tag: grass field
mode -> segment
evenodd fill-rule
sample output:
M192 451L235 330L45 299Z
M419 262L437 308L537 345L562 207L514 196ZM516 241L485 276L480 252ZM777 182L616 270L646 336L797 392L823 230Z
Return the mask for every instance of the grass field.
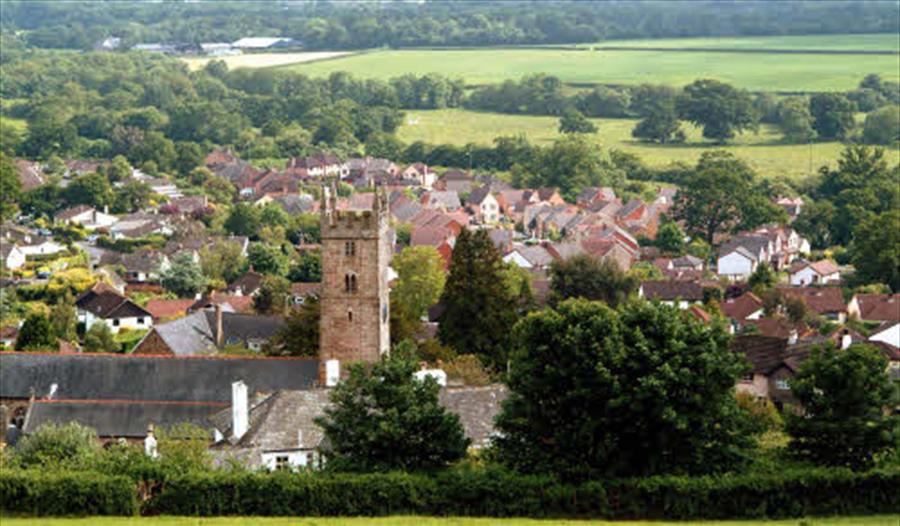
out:
M490 145L495 137L523 134L536 144L547 144L559 136L558 119L554 117L490 114L455 109L427 111L406 111L406 120L398 131L398 138L407 143L420 140L433 144L448 143L459 145L470 143ZM763 125L758 134L744 133L723 148L746 160L763 177L783 177L795 179L807 176L811 165L814 171L824 164L835 162L844 146L839 143L815 143L811 145L789 145L780 143L781 134L771 126ZM680 145L656 145L640 143L631 137L631 132L637 121L632 119L592 119L599 128L598 133L590 136L605 149L614 148L638 154L648 166L663 166L676 161L694 163L702 153L716 146L702 139L700 130L686 123L681 124L688 135L688 142ZM900 151L893 149L893 163L900 161Z
M167 517L145 518L103 518L95 517L75 519L24 519L2 518L3 526L35 526L39 525L80 526L239 526L422 526L547 526L555 525L566 526L653 526L676 525L731 526L796 526L800 524L811 526L896 526L900 520L899 516L871 516L867 517L833 518L774 521L719 521L663 522L630 521L624 522L511 519L438 518L420 517L344 518L258 518L254 517L232 518L195 518Z
M683 47L716 49L720 48L743 49L749 48L762 49L825 50L854 51L885 51L900 52L900 38L895 34L846 34L842 35L767 36L757 37L688 38L672 39L611 40L582 45L586 47L594 46L609 47L634 47L679 48Z
M488 84L536 73L547 73L557 76L565 82L633 85L643 83L667 84L681 86L700 78L716 78L750 90L767 91L824 91L853 89L868 73L878 73L886 79L897 80L900 67L900 55L876 55L744 54L714 52L608 51L550 49L518 49L505 48L469 50L399 50L377 51L305 64L295 64L283 67L314 76L326 76L337 71L347 71L359 76L386 79L406 74L440 73L455 78L463 78L467 84Z
M297 53L258 53L219 57L185 57L181 59L188 64L189 69L194 70L200 69L211 60L222 60L228 65L229 69L244 67L252 68L273 67L341 57L350 54L346 52L299 52Z

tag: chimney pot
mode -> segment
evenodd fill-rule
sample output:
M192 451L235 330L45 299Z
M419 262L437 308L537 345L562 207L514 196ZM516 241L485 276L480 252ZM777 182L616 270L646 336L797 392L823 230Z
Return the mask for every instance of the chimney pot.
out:
M232 435L236 440L240 440L248 430L249 422L248 393L246 384L240 380L232 383Z

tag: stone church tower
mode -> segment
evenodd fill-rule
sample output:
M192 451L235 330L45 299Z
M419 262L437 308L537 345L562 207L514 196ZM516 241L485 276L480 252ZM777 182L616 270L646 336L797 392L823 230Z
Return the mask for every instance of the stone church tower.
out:
M321 218L322 285L320 295L321 316L320 327L320 383L325 383L325 363L331 360L339 361L342 377L346 372L346 366L353 362L375 363L390 350L388 267L392 251L387 199L382 192L376 191L372 210L356 211L337 211L335 193L326 187L323 191Z

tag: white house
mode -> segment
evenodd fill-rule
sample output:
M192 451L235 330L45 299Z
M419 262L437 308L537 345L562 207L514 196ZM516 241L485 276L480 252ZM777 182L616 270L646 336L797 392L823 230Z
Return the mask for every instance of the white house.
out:
M52 255L65 250L65 246L57 242L50 239L39 239L35 244L22 245L20 248L23 253L27 256Z
M790 284L797 286L804 286L812 284L821 284L836 283L840 282L840 273L838 267L832 262L828 260L821 260L814 262L803 262L793 267L790 273Z
M484 223L496 223L500 218L500 207L497 200L487 187L483 187L473 191L467 199L467 204L476 217Z
M717 271L718 275L727 277L733 280L744 279L753 273L756 269L759 261L756 256L743 247L737 247L719 256L717 263Z
M99 322L105 323L113 333L118 333L122 328L135 329L148 329L153 325L152 314L126 297L121 295L116 289L102 282L98 282L90 289L78 297L76 301L77 318L79 322L84 324L85 330L89 330L92 325Z
M0 262L4 269L16 269L20 268L25 264L26 258L25 254L16 244L5 242L0 244Z
M56 214L55 219L57 223L68 224L77 224L89 230L93 230L99 228L108 228L114 224L119 220L116 216L108 214L108 210L105 207L103 212L99 212L95 208L85 205L81 205L76 207L65 210Z
M874 333L869 336L869 341L873 341L885 343L896 348L900 348L900 322L896 322L886 327L883 326Z

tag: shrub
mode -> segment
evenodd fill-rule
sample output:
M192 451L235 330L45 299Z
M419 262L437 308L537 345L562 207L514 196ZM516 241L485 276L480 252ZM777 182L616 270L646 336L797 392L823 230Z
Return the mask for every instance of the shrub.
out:
M16 460L22 467L43 467L48 466L64 468L84 467L93 461L98 451L97 438L94 430L74 422L61 425L48 423L40 427L36 432L23 438L18 445L16 453Z
M41 471L4 470L0 475L0 512L8 513L43 516L76 515L134 515L137 511L137 503L135 485L130 479L120 476L111 476L93 472L46 473Z

